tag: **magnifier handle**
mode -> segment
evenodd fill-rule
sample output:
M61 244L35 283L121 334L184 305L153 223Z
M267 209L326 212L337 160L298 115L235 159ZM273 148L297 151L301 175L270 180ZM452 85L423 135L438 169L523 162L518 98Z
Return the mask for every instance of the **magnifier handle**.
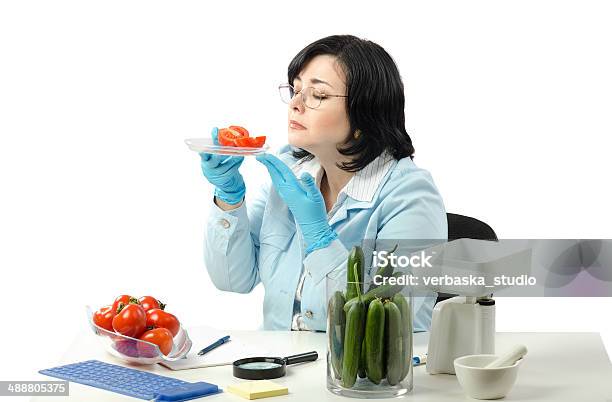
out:
M287 366L288 365L304 362L313 361L317 360L318 358L318 354L315 350L311 352L303 353L285 357L283 360L285 360Z

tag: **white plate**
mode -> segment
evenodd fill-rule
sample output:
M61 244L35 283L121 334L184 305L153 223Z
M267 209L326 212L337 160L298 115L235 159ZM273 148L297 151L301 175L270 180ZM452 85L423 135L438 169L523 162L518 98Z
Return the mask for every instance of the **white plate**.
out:
M253 155L259 155L265 153L269 148L267 144L265 144L259 148L241 147L223 146L214 144L212 138L192 138L184 140L189 148L193 151L200 153L222 154L227 155L240 155L244 156Z

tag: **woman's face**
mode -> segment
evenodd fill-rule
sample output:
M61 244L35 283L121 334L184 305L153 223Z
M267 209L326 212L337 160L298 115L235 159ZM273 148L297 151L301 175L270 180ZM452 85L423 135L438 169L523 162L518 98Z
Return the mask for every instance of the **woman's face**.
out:
M349 133L350 126L346 106L346 97L324 97L319 107L315 109L311 109L305 106L300 95L296 94L289 104L288 113L288 141L290 145L304 149L318 157L337 153L336 148L337 144L344 143ZM296 93L301 91L311 86L323 94L332 95L346 95L345 76L335 57L328 55L319 55L310 60L292 83Z

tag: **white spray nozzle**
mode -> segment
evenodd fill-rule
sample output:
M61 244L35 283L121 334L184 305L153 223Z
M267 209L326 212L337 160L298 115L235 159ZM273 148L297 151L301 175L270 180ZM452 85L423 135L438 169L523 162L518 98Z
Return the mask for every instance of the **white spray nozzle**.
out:
M483 368L494 368L512 366L516 361L522 357L527 354L527 350L526 346L522 345L515 345L511 350L497 358Z

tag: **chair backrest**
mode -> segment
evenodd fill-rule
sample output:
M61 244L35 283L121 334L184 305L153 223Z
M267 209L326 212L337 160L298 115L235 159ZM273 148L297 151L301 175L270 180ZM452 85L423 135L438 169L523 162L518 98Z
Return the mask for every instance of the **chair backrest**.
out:
M493 229L486 223L475 218L451 213L447 213L448 229L448 241L464 238L483 240L497 241L498 239Z
M452 213L447 213L448 229L448 241L464 238L483 240L497 241L498 239L493 229L486 223L475 218ZM441 301L456 296L452 294L438 293L436 304Z

